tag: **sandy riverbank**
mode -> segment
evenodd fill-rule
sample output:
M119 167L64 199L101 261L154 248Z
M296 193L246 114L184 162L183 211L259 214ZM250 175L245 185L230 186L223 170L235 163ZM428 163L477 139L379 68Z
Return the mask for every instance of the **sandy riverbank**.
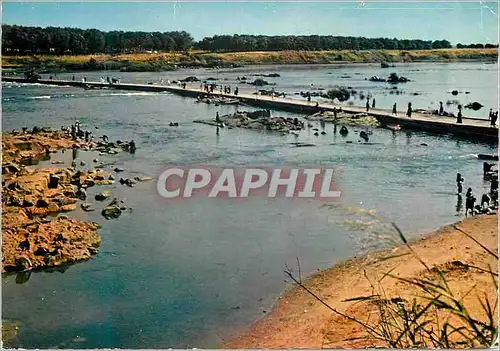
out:
M357 324L332 312L300 287L293 287L280 297L272 311L236 338L220 346L222 348L356 348L380 345L387 346L380 342L364 340L346 341L350 338L366 336L366 332ZM385 273L392 270L392 275L403 278L434 278L404 245L393 249L370 253L362 257L348 260L316 274L305 280L305 285L332 307L350 316L365 321L378 309L367 301L349 302L342 301L354 297L371 295L373 291L369 282L375 282ZM452 292L458 296L468 295L464 299L464 303L471 313L479 319L484 318L483 311L478 299L486 294L493 305L497 300L497 293L490 274L466 266L470 265L487 269L489 264L497 272L498 261L472 240L451 225L429 234L411 244L413 250L430 268L434 267L442 269ZM498 215L484 215L466 219L455 225L468 233L492 251L498 252ZM382 281L386 297L390 299L400 297L411 301L415 295L423 295L420 289L387 276ZM399 256L388 259L383 259L389 256ZM474 285L474 290L467 295Z

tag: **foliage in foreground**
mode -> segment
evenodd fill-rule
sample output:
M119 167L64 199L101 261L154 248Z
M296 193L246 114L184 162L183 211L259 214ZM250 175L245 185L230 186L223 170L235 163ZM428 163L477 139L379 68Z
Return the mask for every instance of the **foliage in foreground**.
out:
M464 303L464 299L473 292L474 286L463 296L459 296L452 291L445 276L445 270L435 267L429 268L412 249L406 238L396 225L392 223L393 227L404 244L417 259L431 278L404 278L390 274L395 268L387 272L375 282L370 282L372 291L370 296L360 296L345 300L343 302L366 302L376 307L376 317L372 320L363 320L348 315L332 307L303 284L300 277L296 278L288 267L284 273L295 283L336 314L358 324L366 334L364 337L352 338L347 341L362 340L372 341L374 345L383 345L390 348L466 348L489 347L498 342L498 315L497 311L498 299L491 301L486 294L477 298L483 312L481 318L473 314ZM383 279L390 277L415 288L418 293L412 301L397 297L389 298L385 292ZM498 292L498 273L489 266L487 269L463 264L459 260L451 263L461 269L474 269L490 275L492 285ZM457 230L471 239L483 249L485 253L498 260L498 255L483 245L468 233L455 226Z

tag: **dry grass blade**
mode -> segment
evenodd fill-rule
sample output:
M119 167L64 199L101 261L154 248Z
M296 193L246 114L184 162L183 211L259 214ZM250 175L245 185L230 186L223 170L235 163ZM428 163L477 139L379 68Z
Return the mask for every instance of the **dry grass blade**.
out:
M456 226L454 226L454 228L464 234L472 240L487 252L498 260L499 259L498 255L486 247L471 235L460 228Z

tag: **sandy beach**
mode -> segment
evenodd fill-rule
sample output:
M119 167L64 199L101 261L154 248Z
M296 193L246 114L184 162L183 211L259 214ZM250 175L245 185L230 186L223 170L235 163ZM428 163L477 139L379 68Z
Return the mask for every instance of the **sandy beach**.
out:
M432 273L426 270L416 257L417 256L433 271L436 267L442 271L451 290L457 296L465 296L464 303L471 314L480 320L484 317L478 298L486 295L493 304L497 299L497 292L492 281L492 276L470 266L486 269L491 266L495 272L499 261L455 227L462 229L493 252L498 252L498 219L496 215L482 215L469 218L427 234L410 244L414 254L405 245L381 251L370 253L362 257L350 259L311 276L304 281L304 285L322 299L330 306L340 312L366 322L371 315L376 314L376 307L366 301L350 302L342 302L355 297L371 295L373 291L370 284L377 281L387 272L399 278L423 278L432 279ZM352 348L386 346L382 341L358 340L347 341L347 339L366 336L366 333L360 325L331 311L300 287L292 287L279 298L272 311L237 337L218 347L223 348ZM402 282L397 279L386 276L383 282L383 288L388 299L399 298L410 300L416 295L421 295L421 291L414 286Z

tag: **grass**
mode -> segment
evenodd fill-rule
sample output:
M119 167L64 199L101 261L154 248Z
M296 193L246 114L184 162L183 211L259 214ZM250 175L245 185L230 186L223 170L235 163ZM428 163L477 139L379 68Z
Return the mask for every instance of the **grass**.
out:
M2 56L2 68L17 68L29 65L39 65L47 69L80 70L100 68L105 65L107 69L138 70L170 70L179 67L231 67L252 64L317 64L340 63L400 62L439 61L486 60L497 60L498 54L498 49L492 49L451 49L406 51L396 50L370 50L360 51L348 50L326 51L288 51L266 52L259 51L249 52L235 52L219 53L196 51L185 53L120 54L114 55L101 54L93 55L55 56L50 55L30 56ZM100 64L96 67L89 68L88 62L92 58Z

